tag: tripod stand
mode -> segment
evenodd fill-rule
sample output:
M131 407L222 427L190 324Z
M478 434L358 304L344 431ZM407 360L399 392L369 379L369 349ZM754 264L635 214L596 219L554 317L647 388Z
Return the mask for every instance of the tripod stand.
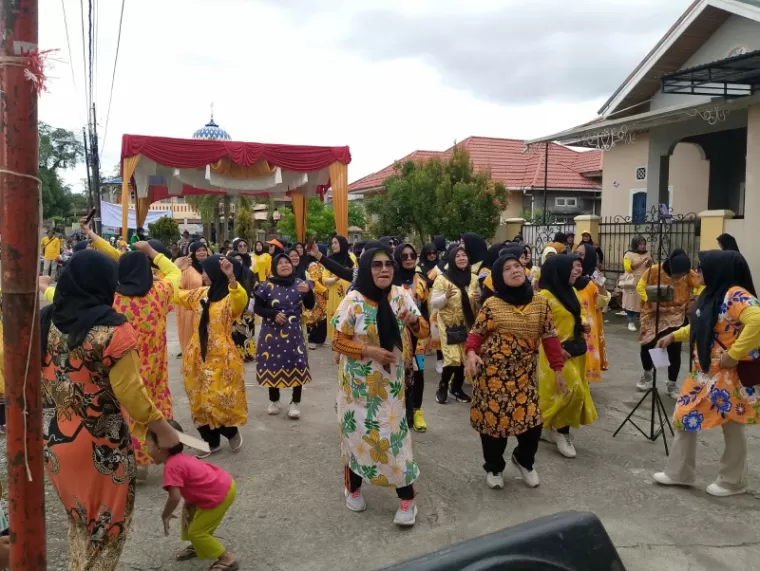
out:
M666 456L669 455L669 450L665 430L666 425L674 437L674 431L668 419L668 415L657 388L657 368L653 367L652 385L648 389L613 434L613 439L628 422L650 441L654 442L662 435ZM663 214L658 215L658 262L657 283L658 295L660 290L664 245L663 236L663 227L667 222ZM649 422L649 431L647 432L638 425L633 418L634 413L651 397L651 408ZM658 334L660 319L660 302L659 297L655 305L655 340ZM658 424L655 423L655 414L658 418Z

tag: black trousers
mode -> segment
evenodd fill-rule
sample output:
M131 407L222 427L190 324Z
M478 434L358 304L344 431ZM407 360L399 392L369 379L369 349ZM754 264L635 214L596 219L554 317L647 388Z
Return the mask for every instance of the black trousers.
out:
M440 390L445 390L450 387L451 392L457 392L461 390L464 384L464 366L444 366L440 382Z
M293 390L291 402L295 403L301 403L302 389L303 387L301 385L293 387L292 392ZM278 402L280 399L280 388L269 388L269 400L272 402Z
M676 382L681 368L682 350L682 343L672 343L667 349L670 364L668 368L668 380L672 382ZM657 335L649 344L641 345L640 354L640 358L644 371L652 371L654 367L649 350L654 348L658 340L679 329L675 327L666 330Z
M437 362L438 361L443 361L443 354L441 350L437 350L436 353Z
M308 342L318 345L324 344L326 340L327 336L327 319L321 321L316 325L309 328L308 337Z
M361 487L363 481L362 477L352 471L347 467L345 467L345 485L351 494ZM404 500L413 500L415 496L413 485L396 488L396 492L399 499Z
M405 370L406 381L405 400L405 404L407 421L410 427L414 424L414 410L422 408L424 388L424 371L418 370L419 371Z
M495 474L504 472L506 466L506 462L504 458L504 453L507 447L508 438L497 438L484 434L480 434L484 460L485 460L483 467L485 471ZM529 470L533 469L534 462L536 453L538 449L542 426L538 426L516 436L518 444L513 453L514 457L521 466Z
M219 427L212 430L207 424L198 428L201 438L208 443L211 448L216 448L220 446L221 442L221 436L225 436L228 440L230 439L238 434L238 427Z

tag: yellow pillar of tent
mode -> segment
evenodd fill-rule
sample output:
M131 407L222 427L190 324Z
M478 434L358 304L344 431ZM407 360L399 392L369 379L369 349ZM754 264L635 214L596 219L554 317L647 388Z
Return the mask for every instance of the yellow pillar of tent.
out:
M127 157L122 160L122 195L121 199L122 207L122 227L121 231L123 239L127 241L128 235L128 215L130 194L129 191L129 182L134 174L137 165L141 156L140 154L131 157Z
M291 200L295 223L295 227L296 237L299 242L305 242L305 236L308 205L305 195L301 192L295 191L291 193Z
M336 234L346 237L348 237L348 193L347 170L347 165L336 161L329 166L329 172L336 228Z

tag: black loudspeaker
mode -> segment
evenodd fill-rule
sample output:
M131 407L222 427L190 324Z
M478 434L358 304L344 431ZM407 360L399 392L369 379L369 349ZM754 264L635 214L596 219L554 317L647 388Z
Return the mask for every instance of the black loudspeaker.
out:
M601 522L594 514L582 512L564 512L535 520L482 537L456 544L436 552L386 569L385 571L625 571L625 568Z

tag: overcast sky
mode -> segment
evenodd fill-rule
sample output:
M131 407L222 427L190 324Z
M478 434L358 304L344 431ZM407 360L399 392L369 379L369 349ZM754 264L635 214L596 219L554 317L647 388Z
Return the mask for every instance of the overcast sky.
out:
M353 158L348 174L351 181L382 168L415 149L441 150L470 135L525 139L541 136L587 121L689 5L688 0L320 0L127 0L107 134L105 130L121 3L117 0L99 1L95 90L104 173L108 175L119 160L122 133L187 137L207 122L213 101L216 121L236 140L289 144L350 145ZM49 91L40 98L40 121L79 132L86 122L80 1L64 0L71 50L69 54L61 0L40 0L40 46L59 49L50 71ZM81 191L82 168L66 174L75 191Z

